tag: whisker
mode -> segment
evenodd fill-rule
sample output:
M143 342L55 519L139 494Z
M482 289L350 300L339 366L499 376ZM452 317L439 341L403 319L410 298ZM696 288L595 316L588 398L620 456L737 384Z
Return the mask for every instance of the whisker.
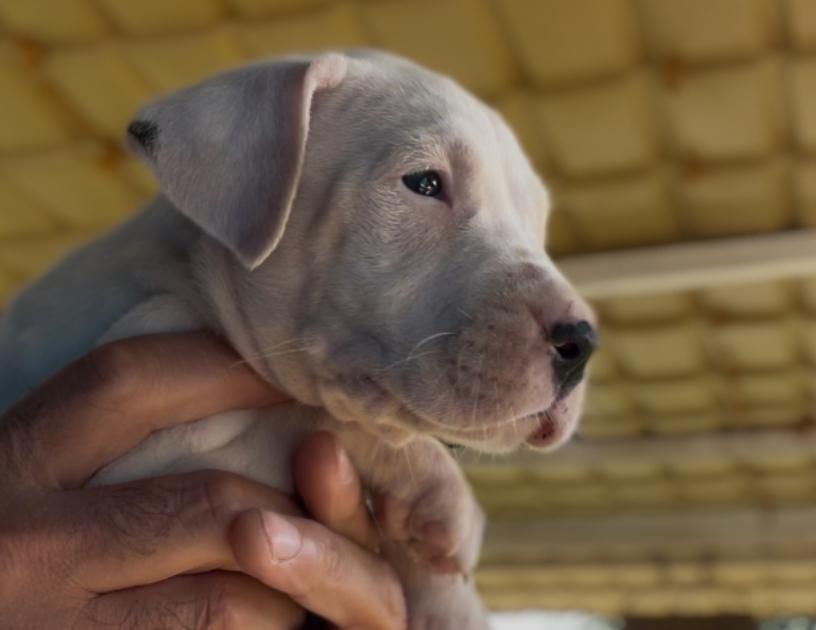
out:
M274 357L306 351L306 347L295 348L287 350L283 350L278 352L274 352L275 349L292 344L296 342L303 342L303 338L295 338L275 345L264 351L249 355L233 364L233 368L235 366L247 364L253 360L274 358Z
M276 345L269 348L266 350L273 350L279 347L297 342L303 342L305 338L301 337L296 337L280 343L276 344Z
M439 352L439 350L430 350L425 352L415 355L410 356L404 359L398 361L387 366L380 371L380 373L385 372L408 362L419 358L427 355L434 354Z
M429 336L423 339L415 345L409 354L411 354L419 348L419 347L432 340L440 337L447 336L456 335L456 332L441 332Z
M273 354L269 354L281 347L290 345L296 343L303 343L304 339L301 337L298 338L293 338L289 340L282 342L270 347L260 351L256 354L250 355L247 358L251 359L256 358L260 358L268 356L276 356Z
M288 350L278 352L268 353L259 353L250 357L251 358L246 359L236 362L236 365L244 364L254 359L267 359L294 353L305 352L307 348L300 348L296 349Z
M407 357L387 366L380 371L384 372L398 366L425 355L437 352L439 350L429 351L418 355L414 354L421 346L428 342L440 337L446 336L457 335L453 332L441 332L430 335L418 342L409 352Z

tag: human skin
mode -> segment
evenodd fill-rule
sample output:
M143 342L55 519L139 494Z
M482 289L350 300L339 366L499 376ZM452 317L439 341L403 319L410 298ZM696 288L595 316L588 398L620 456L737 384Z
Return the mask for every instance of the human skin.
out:
M293 630L303 626L307 609L344 630L404 630L407 621L401 588L391 567L376 553L381 542L364 504L362 487L345 454L329 433L314 434L301 445L292 463L301 507L289 496L231 473L205 471L147 479L106 487L83 487L96 471L143 440L151 431L232 409L266 406L284 400L285 396L267 387L226 344L210 335L188 333L133 338L98 348L41 385L0 419L0 621L2 630L129 628L249 630Z

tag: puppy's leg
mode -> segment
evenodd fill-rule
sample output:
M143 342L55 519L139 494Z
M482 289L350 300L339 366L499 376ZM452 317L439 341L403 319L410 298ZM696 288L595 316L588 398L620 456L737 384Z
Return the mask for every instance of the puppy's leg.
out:
M390 447L352 425L345 424L334 428L365 484L372 491L378 523L391 541L386 543L383 552L397 569L406 592L411 630L487 630L489 626L470 574L477 562L484 523L484 517L461 471L444 446L431 438L419 438L399 448Z
M442 444L431 438L420 437L398 448L391 447L362 431L353 424L333 428L373 496L376 514L380 526L389 538L408 544L430 570L442 573L467 573L475 566L478 556L484 520L482 512L475 500L463 473Z

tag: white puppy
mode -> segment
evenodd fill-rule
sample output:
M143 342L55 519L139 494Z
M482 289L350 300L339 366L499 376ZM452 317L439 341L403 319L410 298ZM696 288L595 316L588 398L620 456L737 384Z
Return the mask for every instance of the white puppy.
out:
M588 309L554 267L542 248L549 197L501 118L449 80L388 54L357 51L260 63L229 72L149 104L129 127L129 146L153 169L163 194L126 226L80 251L17 298L0 321L0 411L59 368L103 341L150 332L209 329L222 333L261 376L300 402L264 410L232 412L159 432L96 476L94 483L110 483L159 474L219 467L290 491L289 453L306 433L326 428L338 434L375 500L409 508L382 524L386 534L407 544L391 554L405 585L412 629L479 629L488 627L471 582L439 572L473 569L478 553L483 519L459 470L440 440L488 451L506 451L524 444L543 449L561 444L574 429L581 404L583 368L595 342Z

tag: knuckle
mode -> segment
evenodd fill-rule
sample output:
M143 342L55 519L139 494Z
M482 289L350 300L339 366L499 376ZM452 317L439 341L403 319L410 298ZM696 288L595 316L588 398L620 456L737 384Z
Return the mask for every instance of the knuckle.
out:
M138 379L140 362L136 348L130 343L123 342L103 345L87 354L77 362L75 372L75 382L83 390L97 400L97 404L115 404L122 400L132 400L133 395L139 390L141 384Z
M297 600L303 600L322 593L343 592L347 589L350 577L350 568L347 555L343 553L336 542L309 535L311 549L308 555L310 559L304 564L289 568L286 572L279 587L291 597Z
M204 495L205 507L208 513L214 520L219 521L227 514L231 514L244 503L247 492L247 481L238 475L223 471L210 470L199 473L201 486Z
M238 579L227 574L214 574L210 581L209 588L205 590L197 611L195 628L202 630L238 630L249 626L252 616L252 608L247 599Z
M324 542L322 575L323 587L327 590L333 590L342 586L348 580L348 565L343 555L335 544L325 544Z
M210 580L209 588L204 591L198 605L195 628L203 630L227 630L234 610L234 602L228 588L226 578L219 576Z
M239 511L251 507L252 503L247 496L247 480L235 474L216 470L205 470L186 474L182 476L177 490L178 494L179 512L184 515L184 519L199 528L203 525L220 528Z

